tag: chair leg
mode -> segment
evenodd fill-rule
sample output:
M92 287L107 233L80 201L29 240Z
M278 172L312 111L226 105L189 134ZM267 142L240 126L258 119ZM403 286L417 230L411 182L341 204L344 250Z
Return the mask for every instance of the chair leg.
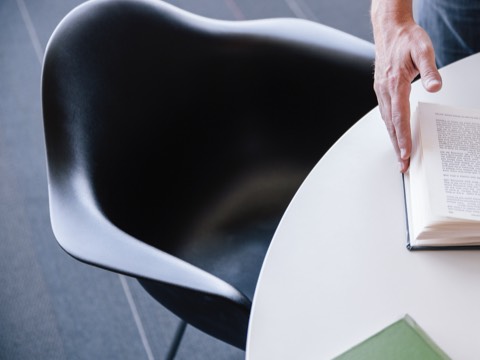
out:
M187 324L184 320L180 320L180 322L174 336L174 338L166 357L165 360L173 360L175 357L177 352L184 333L186 328Z

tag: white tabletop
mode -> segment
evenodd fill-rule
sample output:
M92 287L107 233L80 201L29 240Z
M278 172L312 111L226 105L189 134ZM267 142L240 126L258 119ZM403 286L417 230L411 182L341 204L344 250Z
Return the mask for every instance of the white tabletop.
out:
M411 252L406 249L406 228L401 175L385 126L376 107L355 124L321 159L304 182L292 201L277 230L264 263L254 299L247 344L246 359L251 360L281 359L323 360L333 358L408 313L453 360L480 360L480 251L439 251ZM441 69L443 89L435 94L428 94L417 81L412 88L411 105L413 110L418 101L438 102L449 105L480 108L480 53Z

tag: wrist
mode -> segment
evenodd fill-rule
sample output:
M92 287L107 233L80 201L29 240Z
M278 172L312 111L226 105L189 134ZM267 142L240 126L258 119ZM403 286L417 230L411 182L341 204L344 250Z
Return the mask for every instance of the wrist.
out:
M413 13L412 0L373 0L371 8L371 20L374 31L378 30L387 29L391 27L403 26L414 22Z

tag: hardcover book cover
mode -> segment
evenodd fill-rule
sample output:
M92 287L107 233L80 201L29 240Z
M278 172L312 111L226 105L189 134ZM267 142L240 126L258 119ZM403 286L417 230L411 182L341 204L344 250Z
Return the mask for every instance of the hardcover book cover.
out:
M418 325L408 314L402 318L338 356L332 360L433 360L452 360Z

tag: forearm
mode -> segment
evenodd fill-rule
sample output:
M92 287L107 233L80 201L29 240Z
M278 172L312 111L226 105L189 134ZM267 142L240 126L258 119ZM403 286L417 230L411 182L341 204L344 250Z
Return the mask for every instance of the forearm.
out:
M398 47L402 47L406 50L412 46L404 43L412 41L412 30L416 26L413 16L413 9L412 0L372 0L371 5L371 18L374 42L376 46L376 51L377 57L381 60L390 57L389 61L394 59L389 54L398 50Z
M371 21L373 26L374 34L381 32L383 28L387 27L390 25L396 25L413 21L413 9L412 0L372 0L371 5Z

